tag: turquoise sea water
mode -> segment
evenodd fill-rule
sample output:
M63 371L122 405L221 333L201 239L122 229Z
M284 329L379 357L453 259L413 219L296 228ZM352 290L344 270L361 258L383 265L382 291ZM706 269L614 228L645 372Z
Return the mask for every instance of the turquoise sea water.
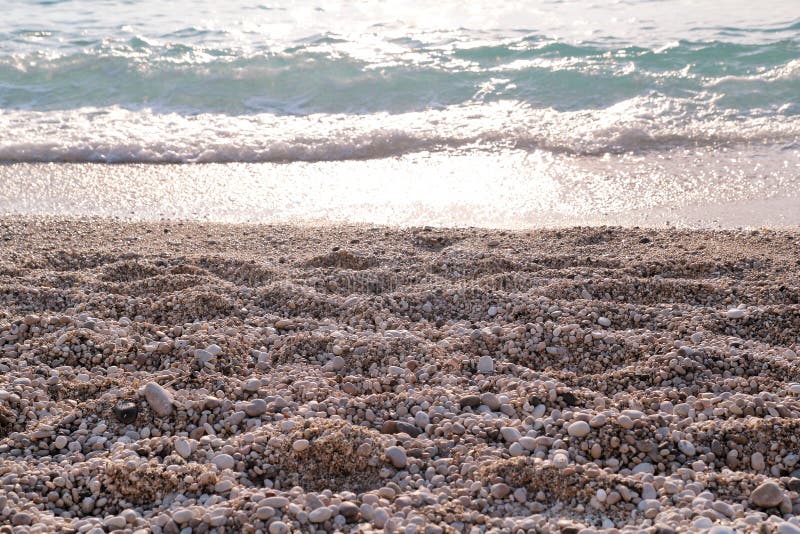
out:
M715 1L704 4L677 0L482 2L334 2L302 1L252 2L93 0L14 1L0 22L0 161L140 161L149 162L329 160L394 156L418 151L508 148L586 154L663 149L667 147L765 143L796 147L800 128L800 8L795 0L763 2Z

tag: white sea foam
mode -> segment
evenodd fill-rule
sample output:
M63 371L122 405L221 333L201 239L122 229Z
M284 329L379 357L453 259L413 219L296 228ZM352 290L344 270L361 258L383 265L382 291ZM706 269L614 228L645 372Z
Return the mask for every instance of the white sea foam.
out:
M714 146L749 143L797 144L800 137L800 116L738 116L713 109L713 103L706 103L707 109L697 111L696 102L650 95L630 99L605 109L562 112L551 109L534 109L515 101L453 106L444 109L400 114L377 113L360 115L318 114L305 116L200 114L196 115L160 114L149 110L135 111L115 107L43 112L19 110L0 110L0 162L266 162L325 161L382 158L417 152L474 149L496 150L508 148L588 155L661 150L677 147Z

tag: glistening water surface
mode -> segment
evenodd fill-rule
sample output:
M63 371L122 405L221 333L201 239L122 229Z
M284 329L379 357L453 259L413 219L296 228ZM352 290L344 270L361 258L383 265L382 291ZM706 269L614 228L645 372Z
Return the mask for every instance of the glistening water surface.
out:
M246 2L64 1L14 2L0 22L0 162L21 164L0 167L0 210L29 213L99 213L141 217L192 217L237 220L327 219L397 223L525 225L595 222L718 224L800 224L800 154L800 15L795 1L739 2L642 1L426 2ZM193 189L199 175L224 186L226 194L206 197ZM230 165L91 167L95 163L225 163ZM159 206L131 210L124 197L146 207L147 187L158 189ZM299 182L321 195L291 196Z

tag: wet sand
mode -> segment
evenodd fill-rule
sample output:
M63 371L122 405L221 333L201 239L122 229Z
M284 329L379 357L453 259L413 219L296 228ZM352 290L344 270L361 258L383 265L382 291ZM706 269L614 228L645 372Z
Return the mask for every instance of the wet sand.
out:
M692 231L597 227L521 232L356 226L312 227L0 218L0 523L20 531L259 532L510 532L533 529L576 533L588 528L687 530L800 532L800 359L800 234L796 231Z

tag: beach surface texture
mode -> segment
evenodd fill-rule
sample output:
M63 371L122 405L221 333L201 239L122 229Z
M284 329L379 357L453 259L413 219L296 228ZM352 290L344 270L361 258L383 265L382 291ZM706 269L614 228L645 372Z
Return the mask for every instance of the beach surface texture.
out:
M318 227L0 218L0 523L18 531L249 532L514 532L540 529L576 533L588 528L739 531L800 532L800 359L800 235L795 231L693 231L603 227L521 232L344 226Z

